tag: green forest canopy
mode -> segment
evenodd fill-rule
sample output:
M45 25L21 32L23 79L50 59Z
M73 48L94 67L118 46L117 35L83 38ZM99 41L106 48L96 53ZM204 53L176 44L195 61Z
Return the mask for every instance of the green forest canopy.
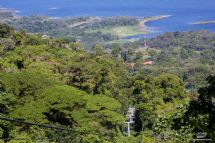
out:
M185 88L182 80L177 76L173 74L163 73L156 76L148 76L138 73L132 76L129 72L127 66L122 61L104 53L97 48L97 52L88 53L83 50L78 43L72 43L64 38L56 39L43 38L39 35L28 35L24 31L16 32L5 24L0 24L0 115L4 117L9 117L21 120L30 121L35 123L48 124L69 128L74 131L70 132L44 129L29 125L12 123L4 121L0 121L0 131L1 141L10 142L20 142L16 139L23 138L27 138L29 142L33 142L37 139L48 139L53 142L74 142L93 143L102 142L106 143L111 142L119 143L146 142L186 142L194 138L196 131L201 132L207 132L209 138L214 139L214 127L212 122L214 118L214 78L212 75L208 81L209 85L199 90L199 96L195 95L191 98ZM136 107L135 124L132 128L132 137L127 137L125 131L127 126L124 124L125 114L130 104ZM209 125L203 128L198 126L198 123L204 124L208 123ZM212 110L204 110L203 105L210 108ZM195 108L203 109L195 113ZM184 121L188 116L192 119Z

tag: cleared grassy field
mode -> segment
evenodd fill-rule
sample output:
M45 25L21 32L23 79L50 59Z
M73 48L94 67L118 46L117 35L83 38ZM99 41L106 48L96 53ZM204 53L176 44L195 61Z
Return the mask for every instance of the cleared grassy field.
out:
M144 24L144 22L140 21L138 24L130 26L122 26L106 27L94 30L88 29L90 30L85 31L90 33L93 32L101 32L105 34L109 34L116 35L120 38L124 37L137 35L141 34L145 34L147 33L149 29Z
M142 30L141 29L139 26L140 25L136 25L132 26L122 26L109 28L109 27L101 29L95 30L94 31L92 30L88 32L97 32L99 31L103 33L107 34L107 33L119 36L120 37L124 37L136 35L141 34L145 34L146 32Z

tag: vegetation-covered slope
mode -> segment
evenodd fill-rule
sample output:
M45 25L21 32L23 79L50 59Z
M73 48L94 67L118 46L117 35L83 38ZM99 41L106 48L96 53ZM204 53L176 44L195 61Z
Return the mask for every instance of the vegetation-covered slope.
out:
M139 27L140 23L138 18L132 17L112 17L108 18L94 17L85 17L65 18L61 18L55 19L50 17L40 16L32 16L28 17L8 18L5 18L2 19L17 30L21 30L25 29L28 33L38 33L49 36L54 37L69 37L70 40L77 41L81 41L82 46L88 49L92 48L96 44L94 43L99 43L103 44L110 41L117 40L122 36L126 36L133 33L144 33L145 29L141 30ZM123 31L116 32L116 29L123 29Z
M213 81L214 77L210 78L209 83L211 85L201 90L199 97L196 95L192 96L195 100L191 100L191 104L187 104L190 102L189 94L184 87L183 81L175 75L164 73L155 76L149 75L145 75L139 72L134 75L130 74L126 64L120 60L103 53L103 47L97 44L94 48L94 52L88 53L81 48L79 43L72 42L66 38L56 39L52 39L38 35L28 35L24 31L16 32L5 24L0 24L0 116L13 118L21 121L25 121L42 124L49 124L70 129L70 131L61 131L53 129L49 129L18 123L9 122L0 120L0 142L20 142L20 139L24 139L23 142L34 142L39 139L43 141L47 139L52 142L99 143L131 143L142 142L146 143L167 142L187 142L192 139L197 131L207 132L210 138L214 137L213 129L214 99ZM125 114L129 105L136 107L135 120L130 138L126 136ZM199 127L197 123L210 123L204 128ZM200 108L205 105L211 106L211 110L207 111L202 108ZM188 117L193 117L195 123L191 120L186 120L186 123L182 122ZM203 109L195 113L195 107ZM205 120L201 120L203 116Z
M172 73L177 75L181 77L185 83L188 90L195 91L200 87L204 85L206 77L215 72L215 66L214 62L215 58L215 37L214 33L206 31L192 31L188 32L178 32L166 33L162 35L146 40L147 44L147 47L145 47L145 39L142 39L136 42L130 43L125 44L118 49L125 47L127 52L127 56L126 61L132 63L136 63L135 70L146 75L156 75L165 72ZM144 65L144 62L148 61L153 61L153 64L149 65Z
M76 131L59 134L59 138L53 135L50 139L57 141L64 137L67 142L73 141L91 142L105 140L110 140L117 134L116 129L124 124L123 108L127 107L129 94L128 83L128 74L120 63L114 62L110 57L103 55L89 54L77 48L79 46L74 43L68 44L62 43L58 40L43 39L39 36L30 36L23 33L17 33L5 25L1 25L0 31L1 35L1 54L0 65L1 69L0 82L1 87L0 106L2 115L34 122L46 124L48 123L65 125ZM26 125L21 125L17 126L1 121L1 134L3 138L15 142L14 138L32 138L41 135L41 139L54 133L50 131L42 130ZM74 133L74 136L69 135ZM100 138L101 134L104 137ZM82 136L82 131L84 135Z

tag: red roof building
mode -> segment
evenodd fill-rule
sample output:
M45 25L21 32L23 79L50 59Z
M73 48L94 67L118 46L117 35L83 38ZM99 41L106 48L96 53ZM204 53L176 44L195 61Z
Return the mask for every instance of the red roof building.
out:
M146 61L142 64L147 65L151 65L155 62L151 61Z

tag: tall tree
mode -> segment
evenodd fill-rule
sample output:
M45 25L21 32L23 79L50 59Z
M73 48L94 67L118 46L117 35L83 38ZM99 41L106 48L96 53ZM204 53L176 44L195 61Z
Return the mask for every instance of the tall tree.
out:
M215 76L209 76L207 79L208 85L199 89L199 95L197 99L198 100L195 100L191 101L186 114L185 118L188 117L190 122L195 128L194 127L194 132L206 132L210 138L212 138L214 142L215 140L215 122L214 124L215 118Z

